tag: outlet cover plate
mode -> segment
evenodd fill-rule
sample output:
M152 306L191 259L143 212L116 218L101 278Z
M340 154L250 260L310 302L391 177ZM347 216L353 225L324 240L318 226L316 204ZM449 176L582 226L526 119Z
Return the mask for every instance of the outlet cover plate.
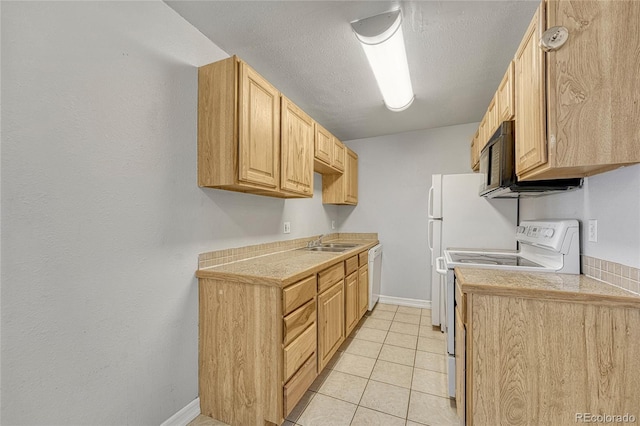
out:
M591 242L597 242L598 236L597 224L597 220L593 219L588 221L588 241Z

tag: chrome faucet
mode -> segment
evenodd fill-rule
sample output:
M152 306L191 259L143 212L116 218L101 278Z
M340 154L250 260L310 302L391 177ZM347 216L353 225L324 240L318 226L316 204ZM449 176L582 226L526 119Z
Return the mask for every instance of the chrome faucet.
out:
M321 240L324 235L325 234L321 234L317 239L310 241L307 244L307 248L315 247L321 245Z

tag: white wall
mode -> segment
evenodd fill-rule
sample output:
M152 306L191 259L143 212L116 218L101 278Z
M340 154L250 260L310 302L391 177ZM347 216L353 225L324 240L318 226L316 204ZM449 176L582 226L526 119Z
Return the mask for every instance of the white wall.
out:
M564 218L575 218L581 220L581 253L585 255L640 268L640 165L634 165L590 177L585 179L583 188L575 191L521 200L521 219ZM598 224L598 242L588 242L588 223L589 219L596 219Z
M447 173L470 173L469 145L478 123L461 125L351 141L345 143L359 155L359 204L354 207L341 207L339 213L341 231L356 232L378 232L383 248L382 282L381 295L424 300L430 300L430 276L429 251L427 241L427 200L432 174Z
M197 66L228 56L162 2L2 2L2 81L1 234L2 238L1 305L2 424L159 424L197 397L197 282L194 276L199 252L330 232L330 221L337 218L337 207L321 205L320 180L316 182L314 199L288 201L196 187ZM292 220L292 235L281 235L282 221Z

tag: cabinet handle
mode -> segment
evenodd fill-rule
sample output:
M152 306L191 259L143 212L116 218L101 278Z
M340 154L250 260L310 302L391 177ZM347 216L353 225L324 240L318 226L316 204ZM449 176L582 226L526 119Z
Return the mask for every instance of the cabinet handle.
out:
M543 33L538 45L546 52L556 51L565 44L569 36L569 33L567 28L563 26L555 26L550 28Z

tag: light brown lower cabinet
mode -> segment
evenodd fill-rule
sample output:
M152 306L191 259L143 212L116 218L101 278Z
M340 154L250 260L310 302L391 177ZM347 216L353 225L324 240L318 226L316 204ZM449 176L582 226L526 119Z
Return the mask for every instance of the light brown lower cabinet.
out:
M358 285L358 314L357 316L359 320L366 312L368 307L368 265L364 264L366 265L359 268Z
M465 355L456 359L457 369L464 368L466 392L457 392L459 410L466 407L466 425L564 425L575 424L579 413L640 416L640 357L637 352L640 339L640 309L608 302L594 302L509 296L496 296L484 293L467 293L466 298L466 325L464 317L456 321L456 350Z
M345 320L344 289L343 280L341 280L328 290L318 296L318 351L319 349L318 372L323 369L345 339Z
M346 277L345 282L345 316L346 334L349 335L353 330L357 324L360 317L359 312L359 289L358 276L355 272Z
M358 260L358 255L337 263L283 288L279 285L266 283L260 280L199 278L199 392L201 413L231 425L279 425L297 404L311 384L330 360L361 318L359 301L363 300L360 294ZM345 324L346 314L350 319L349 327ZM351 305L345 305L345 296L351 301ZM345 281L345 270L350 272Z
M458 307L455 308L455 355L456 377L455 379L456 387L455 393L457 412L461 425L465 425L466 375L466 330Z

